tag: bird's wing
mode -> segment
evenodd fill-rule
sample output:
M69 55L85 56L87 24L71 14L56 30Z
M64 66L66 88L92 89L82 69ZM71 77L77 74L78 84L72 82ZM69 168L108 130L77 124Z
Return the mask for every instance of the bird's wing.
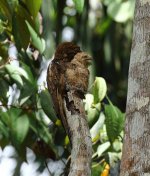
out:
M58 117L59 117L59 106L57 98L57 94L58 90L57 92L58 86L58 77L57 68L53 62L52 61L49 65L47 72L47 82L49 93L51 94L53 102L54 108L55 111Z
M56 64L52 62L49 66L47 72L47 79L48 89L52 97L53 102L55 111L57 115L57 116L61 121L65 129L67 134L69 134L68 131L67 127L68 127L66 119L65 109L64 104L65 98L64 94L65 82L65 73L60 71L57 64Z

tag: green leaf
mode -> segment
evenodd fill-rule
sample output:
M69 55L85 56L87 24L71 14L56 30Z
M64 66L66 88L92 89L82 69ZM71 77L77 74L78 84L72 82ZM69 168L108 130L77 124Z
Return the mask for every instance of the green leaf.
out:
M16 140L17 144L21 144L24 140L28 132L29 128L29 121L27 116L25 115L22 116L18 118L17 119L14 123L13 126L13 131L14 137Z
M98 146L97 151L97 153L99 157L111 146L110 142L106 142Z
M16 83L18 84L16 85L23 86L23 82L19 71L18 70L19 67L12 65L6 64L8 65L5 65L6 70L9 74L9 75L15 82Z
M99 119L97 121L90 130L92 141L92 142L96 142L99 138L100 134L100 129L103 125L105 120L105 117L103 113L100 113Z
M8 2L5 0L0 0L0 11L9 21L10 23L11 19L11 12Z
M0 34L2 34L3 33L5 29L4 24L4 23L0 18Z
M101 174L103 170L103 168L100 164L96 163L93 162L92 165L93 163L92 167L92 171L91 176L100 176L100 172Z
M31 96L35 98L37 91L37 85L36 84L32 84L24 80L24 84L22 88L21 89L21 93L19 99L19 104L22 105L28 100ZM35 103L37 102L35 100L34 103L33 102L32 100L32 104L36 104Z
M108 105L105 105L105 112L106 120L105 118L106 125L106 129L109 140L112 142L118 137L123 129L124 125L124 115L117 107L112 105L112 104Z
M93 85L93 90L94 100L94 104L98 103L98 102L102 101L105 96L107 91L107 87L106 82L104 79L105 78L100 77L96 77L96 78Z
M25 79L30 81L30 79L26 71L20 67L18 66L8 64L6 65L5 66L5 67L7 71L9 74L9 75L14 81L22 86L23 84L23 82L21 77L22 75Z
M21 63L21 67L25 70L26 74L27 74L25 78L27 79L25 80L27 80L32 84L34 85L35 83L35 79L34 78L31 70L30 67L23 62L19 62Z
M84 5L84 0L73 0L75 4L75 6L78 12L81 13L83 9Z
M4 111L0 110L0 120L9 127L11 126L11 122L10 118L9 113L10 110L6 111L8 112L2 112Z
M9 45L7 44L0 43L0 64L2 64L4 60L8 58L8 51Z
M89 126L92 126L95 122L99 116L101 107L101 104L100 103L94 104L93 105L94 98L92 94L86 94L84 102L85 104L85 110L87 114Z
M29 9L30 13L33 17L34 19L36 17L40 9L42 2L42 0L35 0L37 1L33 0L27 0L25 1L28 9Z
M13 14L12 21L12 33L14 36L15 43L17 48L20 51L23 47L26 50L29 44L30 38L29 32L25 22L25 18L23 12L23 10L20 14L19 11L17 14L17 12Z
M108 4L109 6L112 2L112 0L103 0L104 5L108 6ZM123 1L121 0L115 0L113 1L115 3L121 3Z
M109 162L112 167L116 165L117 162L121 160L122 152L116 153L118 152L108 152Z
M127 21L128 20L133 18L134 12L135 1L133 0L127 0L129 1L121 2L111 2L108 7L107 11L110 16L117 22L122 22L122 23Z
M113 147L116 152L118 152L122 150L123 144L120 140L115 140L113 143Z
M43 110L48 117L55 123L57 120L56 114L54 110L53 105L52 99L48 91L49 90L45 90L41 91L40 95L39 93L42 109L43 107Z
M29 23L27 20L26 23L31 37L31 41L34 47L38 49L41 55L44 51L45 49L45 40L39 37L39 36Z
M9 129L5 126L3 122L0 121L0 134L4 136L5 138L9 139Z

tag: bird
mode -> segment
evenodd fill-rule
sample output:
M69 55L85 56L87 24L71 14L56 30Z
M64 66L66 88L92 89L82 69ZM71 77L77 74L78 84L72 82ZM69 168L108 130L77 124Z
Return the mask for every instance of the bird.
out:
M88 88L89 72L88 67L90 64L92 59L90 55L89 55L85 52L81 51L80 47L71 42L66 42L59 44L57 48L53 58L50 63L47 70L47 80L48 90L51 95L53 101L54 109L58 118L60 119L65 129L65 130L69 137L70 140L71 136L69 131L70 131L67 123L65 107L72 114L81 113L83 112L81 112L84 107L79 107L78 102L74 102L75 99L80 100L82 100ZM72 96L72 100L70 100L68 96L70 93Z

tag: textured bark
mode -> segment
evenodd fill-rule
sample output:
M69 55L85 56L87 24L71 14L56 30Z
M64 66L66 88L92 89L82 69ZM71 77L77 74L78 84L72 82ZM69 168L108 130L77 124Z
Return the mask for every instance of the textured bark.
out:
M123 153L121 165L121 172L120 176L150 176L150 0L136 0L135 15L133 30L133 37L131 53L129 72L128 87L127 103L126 116L126 122L124 142L123 149Z
M69 92L68 94L69 102L74 101L75 106L80 107L79 112L81 113L76 113L72 115L71 113L72 112L67 110L67 105L66 108L66 117L69 130L70 138L72 145L71 156L71 160L69 176L91 176L91 166L92 150L92 146L89 128L87 122L83 104L83 102L80 98L72 96L73 94L73 92Z

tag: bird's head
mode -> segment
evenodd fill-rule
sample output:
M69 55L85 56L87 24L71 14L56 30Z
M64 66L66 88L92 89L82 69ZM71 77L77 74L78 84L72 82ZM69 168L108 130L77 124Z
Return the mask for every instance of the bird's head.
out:
M76 45L71 42L65 42L60 44L59 44L56 50L54 58L55 62L57 59L57 61L62 60L67 61L71 61L77 53L81 52L80 47Z
M81 53L77 53L74 58L75 61L87 67L90 65L91 65L92 57L86 53L84 52L79 52Z

